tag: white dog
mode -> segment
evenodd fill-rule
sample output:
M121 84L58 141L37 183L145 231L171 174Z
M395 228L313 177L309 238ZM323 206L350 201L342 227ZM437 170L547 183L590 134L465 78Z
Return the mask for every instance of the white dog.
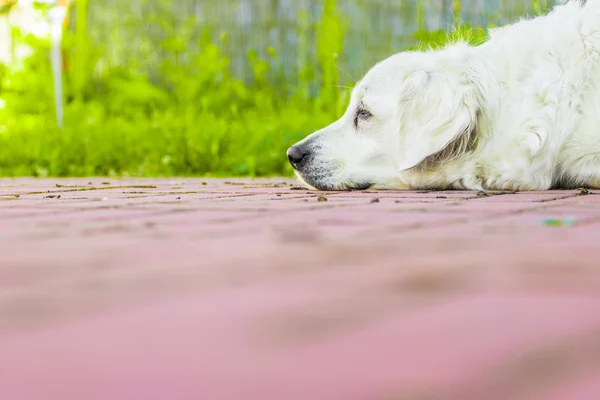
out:
M341 119L301 141L288 150L288 157L300 179L312 187L323 190L382 189L542 190L551 188L600 187L600 0L589 0L586 4L576 1L557 7L550 14L490 31L490 40L476 48L459 42L437 51L399 53L376 65L353 90L349 107Z

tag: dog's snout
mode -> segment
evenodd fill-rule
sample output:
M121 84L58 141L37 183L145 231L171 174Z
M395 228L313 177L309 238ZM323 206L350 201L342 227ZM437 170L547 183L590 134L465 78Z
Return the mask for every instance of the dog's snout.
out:
M296 168L299 164L300 165L307 155L307 153L304 148L298 145L294 145L287 150L287 155L289 160L293 167L295 167Z

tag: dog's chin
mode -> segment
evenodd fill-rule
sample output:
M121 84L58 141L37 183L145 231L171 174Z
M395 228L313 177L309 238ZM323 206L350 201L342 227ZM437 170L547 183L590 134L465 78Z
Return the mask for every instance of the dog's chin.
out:
M303 184L309 188L314 190L325 191L361 191L366 190L372 187L374 185L372 183L361 181L363 182L350 181L335 183L330 182L326 182L322 180L317 177L306 174L302 174L301 172L295 171L297 177Z

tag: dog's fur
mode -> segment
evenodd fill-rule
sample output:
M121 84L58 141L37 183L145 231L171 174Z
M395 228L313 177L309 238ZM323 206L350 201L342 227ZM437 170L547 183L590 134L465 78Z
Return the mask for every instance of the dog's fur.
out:
M475 47L460 42L436 51L400 53L376 64L354 88L348 109L339 120L295 145L296 154L300 150L305 156L293 163L298 176L311 187L324 190L377 188L387 189L541 190L556 187L600 187L600 0L589 0L585 5L580 1L571 1L546 15L492 30L486 43Z

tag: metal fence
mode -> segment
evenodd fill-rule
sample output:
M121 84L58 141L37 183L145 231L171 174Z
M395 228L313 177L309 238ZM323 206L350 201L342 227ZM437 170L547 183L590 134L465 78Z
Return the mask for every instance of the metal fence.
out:
M199 35L204 28L211 28L214 39L226 34L227 40L221 43L222 52L231 60L231 68L234 76L248 81L251 75L246 54L251 49L264 59L268 59L267 50L271 46L278 54L278 71L283 71L287 83L295 81L301 69L316 66L316 27L322 16L324 0L93 0L88 2L88 33L94 45L103 48L99 67L122 66L139 68L154 75L160 74L157 67L166 54L162 46L167 37L177 37L184 41L183 60L192 58L200 52ZM346 33L338 64L352 76L359 76L375 62L414 43L411 36L418 28L429 30L448 29L456 18L452 11L460 4L459 21L485 26L509 22L532 13L536 7L548 8L561 0L338 0L337 4L346 23ZM1 51L7 52L10 46L10 38L6 42L7 27L0 19ZM281 75L272 74L271 79L281 79ZM0 61L9 58L6 54Z
M208 26L212 27L214 36L226 33L229 39L223 44L223 51L231 60L234 75L244 79L249 75L246 54L249 49L255 49L259 55L266 56L266 50L270 45L279 53L287 79L294 80L302 63L315 63L314 50L302 55L305 59L299 60L299 31L304 30L310 49L314 49L315 27L321 16L324 0L181 0L173 1L153 0L98 0L90 2L90 33L95 43L102 43L107 61L113 64L127 64L135 62L149 68L156 64L160 56L160 50L142 57L139 50L163 39L152 20L156 13L169 14L170 22L175 29L186 24L193 16L196 30ZM344 49L338 63L352 75L359 75L374 62L407 46L409 35L417 29L419 18L419 6L423 12L421 20L423 28L430 30L449 28L453 19L452 11L453 0L339 0L338 5L348 23ZM460 19L465 22L484 25L505 23L531 13L535 4L547 7L558 1L508 0L461 0L460 5ZM194 46L190 45L189 52L195 52Z

